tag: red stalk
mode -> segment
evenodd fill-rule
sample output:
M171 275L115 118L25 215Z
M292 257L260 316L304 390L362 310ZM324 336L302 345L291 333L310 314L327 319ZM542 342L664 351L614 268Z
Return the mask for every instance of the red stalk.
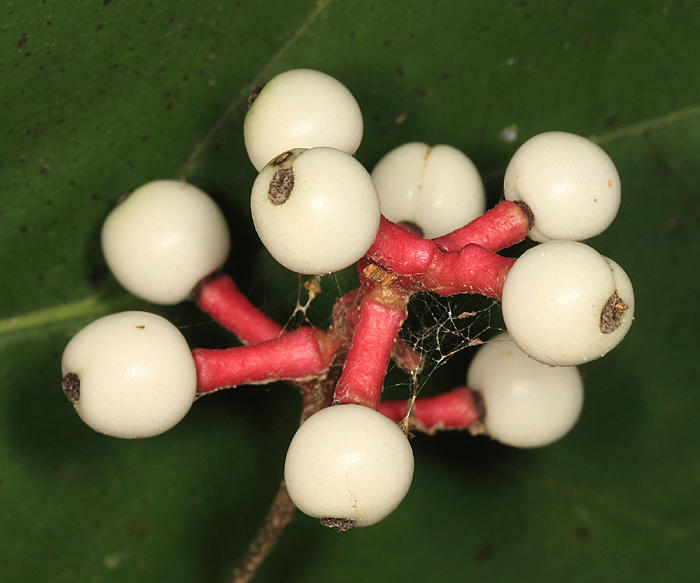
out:
M525 239L532 223L532 214L528 207L523 204L510 201L502 201L493 208L466 225L446 235L433 239L436 245L444 251L458 251L469 244L475 244L494 252L511 246Z
M410 278L426 290L432 291L444 297L462 293L476 293L496 299L500 299L507 274L516 259L506 258L474 244L469 244L458 252L438 252L424 273Z
M205 349L193 349L198 381L198 394L243 384L263 383L281 380L303 380L309 377L319 375L327 370L341 343L335 338L321 331L311 327L302 327L287 333L278 338L254 345L215 350Z
M408 291L433 291L443 296L448 296L461 293L477 293L500 300L506 275L514 260L502 257L491 251L475 244L468 244L458 251L446 252L440 249L434 241L421 238L382 217L379 232L375 241L359 265L362 272L368 262L373 262L388 271L392 283L396 279L396 285ZM519 209L519 205L512 203Z
M346 357L342 373L335 390L334 404L354 403L377 409L380 399L388 364L396 338L406 316L406 307L409 295L397 289L375 286L361 300L358 319L349 351Z
M414 418L415 428L421 431L432 433L438 430L449 429L465 429L480 421L482 412L473 392L468 387L459 387L441 395L416 399L414 407ZM407 413L408 401L385 401L380 403L378 411L398 423L404 419Z
M367 252L365 257L381 265L396 274L405 275L421 273L427 268L438 249L433 241L424 239L393 223L381 215L380 227L374 242Z
M201 287L196 299L199 308L223 326L231 331L245 344L256 344L277 338L282 334L283 328L254 306L239 290L230 276L222 274L204 283Z

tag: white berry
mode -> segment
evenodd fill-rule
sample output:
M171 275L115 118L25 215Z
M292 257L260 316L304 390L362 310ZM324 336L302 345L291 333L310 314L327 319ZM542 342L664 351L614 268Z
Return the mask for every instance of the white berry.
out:
M603 356L620 342L631 326L634 312L634 296L631 282L620 266L603 256L585 244L571 241L550 241L530 249L517 259L507 276L503 290L502 307L504 321L512 338L524 352L543 363L560 366L577 365Z
M179 422L189 410L194 400L197 383L195 364L186 340L175 326L160 316L146 312L130 311L103 317L86 326L73 337L65 348L62 359L63 389L84 422L97 432L120 438L139 438L152 436L165 432Z
M311 416L299 429L292 440L286 457L284 473L287 490L294 504L307 515L325 519L324 523L342 528L374 525L392 512L404 498L412 481L414 465L412 450L403 432L395 423L376 411L359 404L333 405Z
M506 333L497 336L479 349L470 364L467 379L468 386L483 397L485 413L483 420L488 436L508 445L525 448L545 446L561 438L574 426L580 414L583 403L583 384L577 367L552 367L534 360L521 351Z
M394 223L408 222L419 226L426 238L440 237L464 225L481 215L485 208L485 192L478 170L469 158L459 150L447 145L438 145L431 147L424 143L412 142L398 147L386 154L377 164L371 174L379 196L382 214Z
M621 198L621 185L618 173L613 162L604 150L588 139L571 133L553 131L537 135L525 142L514 154L506 170L504 181L505 199L525 202L530 208L535 218L529 236L536 241L561 240L583 240L599 234L609 226L617 214Z
M144 185L134 191L109 214L103 226L101 238L103 252L108 266L121 285L134 295L151 302L165 305L178 303L185 300L199 282L222 266L229 254L230 242L227 224L219 208L207 194L190 184L173 180L158 180Z
M260 172L252 188L251 209L255 228L262 242L275 259L290 270L303 274L321 274L335 272L357 262L366 252L374 241L379 225L380 216L378 198L370 175L358 161L348 154L332 148L314 148L309 150L295 149L278 156Z
M258 172L279 153L296 148L309 148L323 146L339 149L349 154L354 154L360 144L363 133L363 123L361 111L354 97L346 87L334 78L319 71L307 69L297 69L281 73L268 82L255 98L244 120L244 140L249 157Z

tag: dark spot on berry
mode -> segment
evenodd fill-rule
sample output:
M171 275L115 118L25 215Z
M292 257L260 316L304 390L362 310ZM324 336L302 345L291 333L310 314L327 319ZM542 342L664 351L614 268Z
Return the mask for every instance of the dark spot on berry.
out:
M320 521L322 525L339 531L340 532L345 532L355 527L355 522L353 519L341 518L321 518Z
M479 420L483 421L486 415L486 410L485 401L481 393L481 392L473 390L472 393L473 400L479 416Z
M276 206L284 204L288 199L291 194L294 187L294 173L292 168L285 168L283 169L277 170L270 183L268 193L268 197L271 203Z
M27 233L28 229L28 227L26 226L21 226L20 229L19 229L22 234Z
M400 226L409 232L417 236L422 237L425 235L421 227L417 224L413 222L409 221L401 221L398 226Z
M535 218L533 213L531 209L527 203L520 201L515 201L517 205L521 208L528 220L528 228L530 229L533 227Z
M288 151L279 155L273 159L270 163L271 166L280 166L292 156L292 151Z
M624 313L629 307L619 296L616 291L607 301L601 312L600 321L600 331L605 334L611 333L617 329L621 324Z
M264 87L264 84L259 84L261 85L256 86L250 94L248 98L248 106L250 107L258 96Z
M63 377L62 384L62 388L65 395L72 404L76 404L79 400L80 396L80 381L78 375L74 373L68 373Z

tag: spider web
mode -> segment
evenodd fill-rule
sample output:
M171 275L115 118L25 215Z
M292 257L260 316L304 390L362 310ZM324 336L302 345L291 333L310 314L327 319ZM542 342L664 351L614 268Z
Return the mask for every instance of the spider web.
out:
M385 385L385 394L399 393L393 389L400 389L412 402L428 384L436 371L455 357L463 356L466 350L484 343L493 331L502 331L498 301L474 295L464 294L443 298L428 292L414 294L408 306L408 314L399 336L408 347L422 356L424 361L422 368L418 373L394 374L398 366L393 360L389 366L390 380ZM309 318L309 308L321 295L331 294L336 298L352 290L343 288L338 278L332 275L320 280L299 278L296 305L285 326L291 329L303 324L318 325ZM461 377L455 378L452 385L444 388L442 392L463 384L466 374L466 359ZM325 323L330 324L330 317Z
M409 305L409 316L401 331L401 338L414 350L424 356L425 362L422 370L415 381L412 391L418 393L428 382L437 369L466 350L484 343L491 330L501 330L494 324L495 316L499 313L498 302L484 298L462 294L448 298L444 298L428 293L414 295ZM464 374L460 379L456 380L455 384L464 384Z

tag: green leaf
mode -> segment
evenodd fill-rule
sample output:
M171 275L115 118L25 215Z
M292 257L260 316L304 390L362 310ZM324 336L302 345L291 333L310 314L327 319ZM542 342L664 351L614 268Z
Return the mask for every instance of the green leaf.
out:
M4 581L221 581L246 547L277 488L287 444L296 426L300 407L295 391L285 386L246 388L200 400L182 423L163 436L135 442L105 438L82 425L60 392L60 356L69 337L97 315L145 305L123 292L107 272L99 247L100 224L117 198L149 179L183 176L212 194L226 211L236 246L228 268L254 301L284 322L299 298L299 279L276 266L261 248L250 223L247 195L255 175L243 149L241 126L249 90L278 72L299 66L322 69L343 81L356 96L365 114L365 137L357 157L370 167L391 147L410 140L453 144L468 153L483 172L492 201L497 200L505 164L520 143L540 130L561 129L594 137L614 158L623 181L623 207L614 225L591 244L623 265L636 285L637 317L628 339L609 356L586 367L586 404L581 421L565 440L542 450L514 450L460 433L415 438L416 474L411 492L397 511L380 525L339 535L300 515L259 573L259 581L383 581L407 578L423 581L696 581L699 577L697 411L697 256L700 129L697 4L690 2L397 2L291 0L286 2L81 1L72 3L6 2L1 26L0 245L4 275L0 284L0 488L0 578ZM225 345L233 341L189 305L165 311L195 345ZM426 390L438 391L462 382L468 352L437 371ZM327 282L311 316L323 324L335 288L351 285L352 273ZM520 134L514 143L503 141L500 131L514 125Z

